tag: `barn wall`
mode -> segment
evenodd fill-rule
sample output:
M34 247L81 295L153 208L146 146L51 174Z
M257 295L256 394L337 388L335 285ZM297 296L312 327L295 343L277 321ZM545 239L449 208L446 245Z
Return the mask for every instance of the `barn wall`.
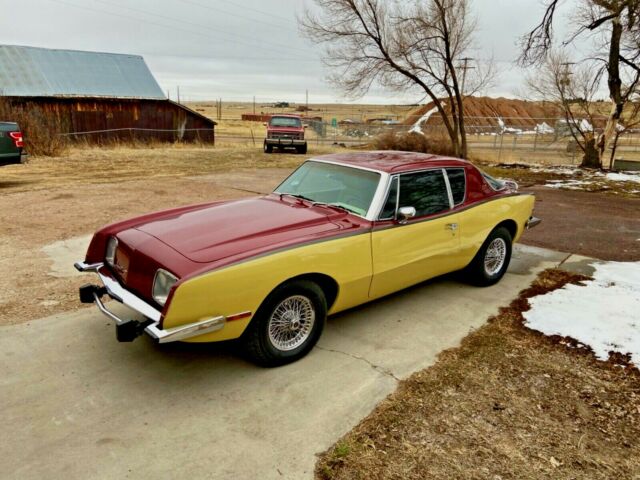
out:
M177 141L214 143L215 139L214 127L215 123L175 103L165 100L147 100L72 98L29 97L14 97L9 100L13 105L22 107L30 111L40 111L46 115L53 114L58 118L63 133L95 132L69 137L93 143L101 143L117 140L151 140L172 142Z

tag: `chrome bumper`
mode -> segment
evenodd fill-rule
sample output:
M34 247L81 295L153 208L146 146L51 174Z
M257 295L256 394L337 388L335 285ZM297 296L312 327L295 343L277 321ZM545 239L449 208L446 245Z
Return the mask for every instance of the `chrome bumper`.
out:
M265 141L267 145L276 146L303 146L306 144L306 140L302 139L282 138L266 138Z
M81 272L95 272L101 280L103 287L95 285L86 285L80 288L80 298L83 303L94 303L102 313L116 323L117 338L121 341L131 341L142 333L142 331L160 343L165 343L182 340L196 336L214 332L223 328L226 322L226 317L220 316L203 319L197 322L183 325L168 329L160 329L161 312L157 309L124 288L114 279L100 272L104 267L103 263L88 264L83 262L75 262L74 267ZM148 320L144 322L121 318L106 308L100 297L105 294L144 316Z
M541 223L542 220L539 218L532 216L531 216L526 223L526 229L529 229L534 227Z

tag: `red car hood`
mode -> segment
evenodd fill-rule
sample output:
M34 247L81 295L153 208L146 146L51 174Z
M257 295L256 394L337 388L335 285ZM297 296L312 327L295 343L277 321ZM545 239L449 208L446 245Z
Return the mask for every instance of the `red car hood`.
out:
M333 231L337 232L345 227L330 220L344 218L344 214L309 205L287 197L281 200L277 195L254 198L210 205L179 213L169 213L165 216L161 215L134 227L156 238L194 262L208 263L252 251L262 251L320 236L325 236Z

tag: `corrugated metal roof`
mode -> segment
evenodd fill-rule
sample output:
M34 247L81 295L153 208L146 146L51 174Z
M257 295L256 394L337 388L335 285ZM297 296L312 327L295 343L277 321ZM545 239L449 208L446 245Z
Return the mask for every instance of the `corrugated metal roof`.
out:
M7 96L55 96L166 99L164 94L141 56L120 54L37 48L22 46L0 45L0 94Z

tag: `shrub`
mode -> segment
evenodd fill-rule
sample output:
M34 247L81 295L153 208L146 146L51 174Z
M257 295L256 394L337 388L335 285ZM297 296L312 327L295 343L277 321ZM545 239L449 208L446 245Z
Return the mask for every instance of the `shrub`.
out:
M431 134L428 136L414 132L405 133L387 132L375 138L374 143L375 148L379 150L396 150L417 152L448 156L454 156L454 150L450 141L444 134Z
M58 117L55 113L46 111L37 107L25 107L12 104L11 101L5 98L0 98L0 120L5 121L17 122L23 132L25 144L25 149L28 154L35 156L58 156L65 152L68 145L68 139L60 134L62 132L61 123Z

